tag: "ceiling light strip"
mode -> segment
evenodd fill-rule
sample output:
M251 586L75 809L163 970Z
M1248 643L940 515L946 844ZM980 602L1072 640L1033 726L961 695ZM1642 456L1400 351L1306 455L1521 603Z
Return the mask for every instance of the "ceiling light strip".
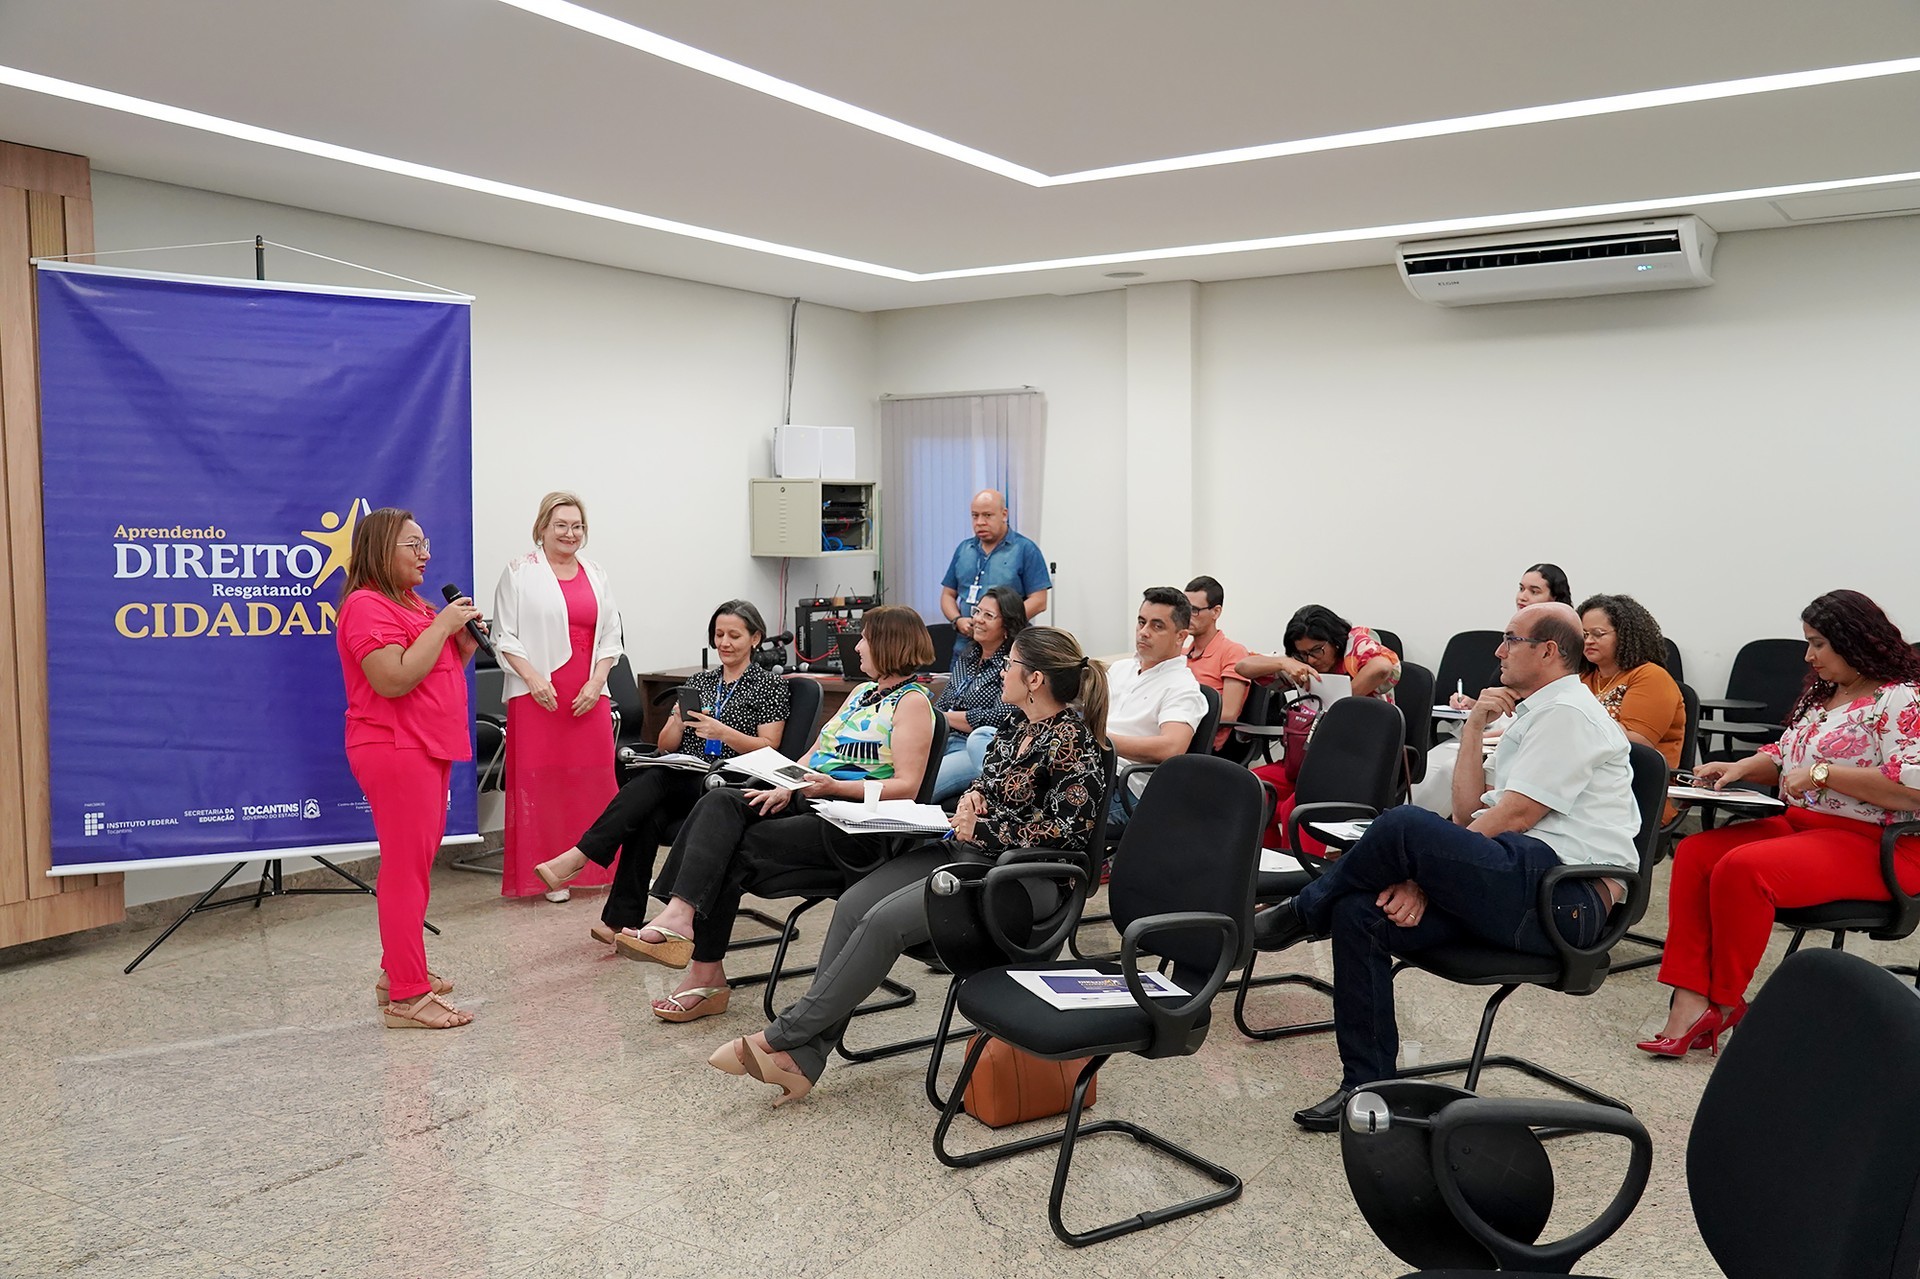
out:
M902 281L916 279L912 272L668 219L367 152L58 79L15 68L0 66L0 84L231 138L514 201L777 256Z
M1014 263L920 273L712 229L365 152L0 65L0 84L275 148L603 220L908 283L930 282L1203 257L1374 240L1402 240L1595 218L1682 211L1716 204L1919 182L1920 171L1553 209L1504 213Z
M1443 219L1204 244L1044 260L917 274L913 279L923 282L1214 256L1374 240L1399 241L1474 232L1513 229L1532 224L1545 225L1633 215L1695 211L1710 205L1920 181L1920 171L1903 173L1551 209Z
M776 77L567 0L497 0L512 7L840 121L1029 186L1043 188L1206 168L1413 140L1606 115L1858 81L1920 72L1920 57L1774 74L1497 111L1050 175Z

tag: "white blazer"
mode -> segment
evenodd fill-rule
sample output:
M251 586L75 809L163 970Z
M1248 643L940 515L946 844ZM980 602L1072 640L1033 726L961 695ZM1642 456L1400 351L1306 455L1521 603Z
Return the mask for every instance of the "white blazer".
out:
M517 655L548 677L573 657L564 599L559 582L540 548L508 562L497 584L489 626L496 649L502 656ZM581 557L578 562L598 602L593 661L622 655L623 649L621 624L606 573L599 564ZM529 693L525 683L503 659L505 699Z

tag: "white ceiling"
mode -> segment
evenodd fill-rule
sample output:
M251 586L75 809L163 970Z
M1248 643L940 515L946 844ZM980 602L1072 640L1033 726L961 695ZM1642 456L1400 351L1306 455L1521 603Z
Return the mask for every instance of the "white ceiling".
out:
M95 168L599 262L861 309L1116 287L1106 275L1143 250L1731 192L1920 172L1920 73L1068 186L1034 188L489 0L0 0L0 65L415 163L918 274L1107 254L1111 263L953 279L900 280L738 248L370 170L0 85L0 138L90 156ZM1795 0L1347 1L972 0L955 6L868 0L593 0L596 11L1046 174L1687 85L1920 56L1920 7L1907 0L1862 0L1836 9ZM1391 261L1392 235L1345 243L1145 260L1143 278L1216 280ZM1793 223L1770 198L1667 204L1727 231ZM1823 212L1910 205L1870 192L1823 196Z

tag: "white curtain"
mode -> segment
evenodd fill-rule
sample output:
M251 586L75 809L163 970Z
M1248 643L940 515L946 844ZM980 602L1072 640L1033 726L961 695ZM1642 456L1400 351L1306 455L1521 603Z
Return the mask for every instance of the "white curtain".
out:
M883 399L881 406L882 452L882 564L887 602L911 605L930 621L939 621L940 584L957 544L972 536L969 507L973 495L983 489L997 489L1007 496L1012 528L1041 543L1041 496L1043 480L1045 397L1036 390L1016 390Z

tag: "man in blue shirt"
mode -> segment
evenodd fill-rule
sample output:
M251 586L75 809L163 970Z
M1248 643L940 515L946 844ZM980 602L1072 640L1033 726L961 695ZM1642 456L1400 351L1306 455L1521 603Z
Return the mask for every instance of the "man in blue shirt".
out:
M1007 585L1023 597L1029 624L1047 608L1051 581L1043 553L1034 542L1009 528L1008 509L1003 494L990 488L975 495L970 506L974 537L958 544L942 583L941 611L959 634L971 636L971 610L990 586Z

